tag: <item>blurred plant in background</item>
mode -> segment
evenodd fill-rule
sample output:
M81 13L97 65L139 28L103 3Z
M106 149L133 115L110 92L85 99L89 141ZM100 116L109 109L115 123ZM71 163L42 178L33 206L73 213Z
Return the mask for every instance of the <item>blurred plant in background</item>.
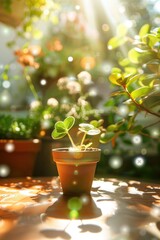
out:
M140 1L136 0L132 2L125 0L118 1L114 0L87 1L83 0L68 1L56 0L26 0L2 0L0 6L2 2L8 12L6 20L8 25L13 26L13 35L4 26L4 33L8 31L11 37L7 43L9 50L13 53L12 60L5 64L0 64L0 104L1 112L8 113L17 117L27 117L40 120L38 124L41 128L38 134L39 137L49 136L55 121L62 119L69 115L73 115L77 120L77 122L101 116L105 121L107 131L103 140L106 143L102 145L105 160L101 162L102 170L121 171L124 165L123 159L133 157L137 174L139 166L144 166L148 155L158 154L159 148L159 92L159 39L159 25L160 21L159 14L159 1L155 0ZM148 107L150 112L154 111L154 116L145 112ZM138 31L143 24L144 26L140 31L138 37ZM148 23L152 28L151 33L149 26L144 23ZM132 172L135 167L130 167ZM110 168L106 167L108 162ZM0 13L0 18L4 16Z
M147 156L157 156L160 152L160 71L160 28L151 28L149 24L145 24L141 28L138 35L136 35L133 39L127 34L128 30L122 25L119 27L117 36L111 38L108 42L108 48L113 51L121 48L126 42L130 42L130 48L126 57L118 59L118 65L112 68L112 70L109 79L113 87L112 93L112 97L105 102L106 114L108 111L108 119L106 131L102 136L102 143L112 142L113 152L115 155L115 167L112 160L113 167L119 169L122 165L122 160L121 158L122 154L135 158L135 164L139 167L144 166ZM106 150L106 154L110 154L112 152Z
M91 35L89 40L87 34L87 26L83 17L78 8L72 12L72 3L69 9L66 3L61 4L56 1L33 1L29 0L21 2L23 6L23 13L19 20L15 29L15 37L7 43L13 54L13 61L5 65L1 74L1 78L3 82L3 86L10 85L12 81L10 75L12 68L12 63L17 61L20 66L20 73L12 76L12 78L21 81L25 81L30 91L26 90L26 98L20 107L14 107L13 102L7 104L8 95L5 95L1 100L1 105L4 110L14 110L15 114L21 109L26 110L22 117L25 117L39 120L41 128L39 136L43 137L51 131L55 122L69 115L75 116L78 122L94 118L98 116L98 111L92 103L97 91L89 90L89 88L94 86L94 83L89 72L96 67L98 56L96 56L97 52L97 48L93 38L91 48ZM3 1L4 6L11 15L14 11L13 8L15 7L16 1ZM76 48L77 44L79 44L80 48ZM63 12L61 8L63 5Z

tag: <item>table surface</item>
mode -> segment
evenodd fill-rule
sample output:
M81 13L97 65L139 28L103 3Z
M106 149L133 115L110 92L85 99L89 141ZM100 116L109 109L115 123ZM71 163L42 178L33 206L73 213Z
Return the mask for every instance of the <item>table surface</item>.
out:
M96 240L153 240L160 239L160 185L151 183L147 183L131 180L123 180L111 178L105 178L94 179L91 194L90 196L72 197L65 197L62 193L58 177L50 178L32 178L29 177L21 179L7 179L0 181L0 240L45 240L49 239Z

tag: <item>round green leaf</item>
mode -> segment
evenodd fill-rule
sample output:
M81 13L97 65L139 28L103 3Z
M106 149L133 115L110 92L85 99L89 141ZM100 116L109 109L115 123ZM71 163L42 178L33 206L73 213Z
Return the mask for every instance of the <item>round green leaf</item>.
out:
M72 116L67 117L64 121L64 126L65 130L70 130L73 126L75 122L75 118Z
M51 135L53 139L58 139L63 138L66 134L66 132L57 132L56 129L54 129Z
M59 121L55 123L55 128L57 132L66 132L66 128L63 121Z

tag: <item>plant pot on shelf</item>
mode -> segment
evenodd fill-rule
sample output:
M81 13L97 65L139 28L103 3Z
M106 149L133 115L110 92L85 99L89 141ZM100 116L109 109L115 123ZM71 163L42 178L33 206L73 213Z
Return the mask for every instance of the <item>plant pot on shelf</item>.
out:
M9 140L1 139L0 142L0 177L21 177L32 176L35 164L35 159L36 161L37 154L40 150L41 145L41 141L37 139L27 140Z
M52 149L52 154L54 162L55 161L60 179L60 181L64 195L81 195L85 194L89 195L91 190L93 180L96 168L97 163L100 159L101 151L99 148L90 148L86 150L73 151L69 151L69 148L58 148L56 149Z

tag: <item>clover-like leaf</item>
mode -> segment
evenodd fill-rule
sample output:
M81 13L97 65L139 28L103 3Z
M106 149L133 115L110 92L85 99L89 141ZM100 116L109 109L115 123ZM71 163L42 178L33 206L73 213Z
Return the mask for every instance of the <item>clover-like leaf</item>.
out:
M94 128L94 126L92 124L82 123L80 124L79 125L79 130L83 132L88 132L89 130L93 130Z
M101 131L97 128L93 129L92 129L88 131L87 130L87 135L96 135L100 134Z
M100 134L101 130L100 132L100 129L96 128L95 126L91 124L90 124L83 123L79 124L79 130L82 132L84 132L88 135L96 135Z
M65 130L69 131L73 126L75 122L75 118L72 116L70 116L66 118L63 123L64 123Z
M54 129L51 135L53 139L59 139L64 137L64 135L65 137L67 133L65 132L58 132L56 131L58 130Z
M55 128L57 132L66 132L66 129L63 121L59 121L55 123Z

